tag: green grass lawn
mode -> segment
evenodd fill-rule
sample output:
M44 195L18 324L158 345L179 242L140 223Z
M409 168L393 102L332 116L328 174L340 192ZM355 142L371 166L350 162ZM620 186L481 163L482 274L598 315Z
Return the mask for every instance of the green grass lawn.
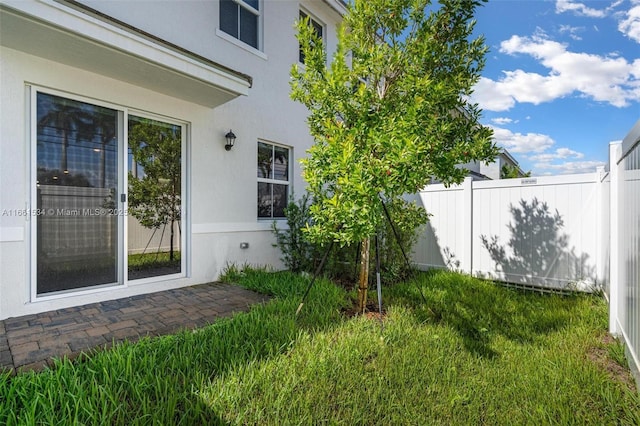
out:
M0 377L0 424L356 424L532 424L640 424L640 401L624 364L619 344L606 338L607 307L600 297L585 295L564 296L521 292L452 273L421 274L413 281L384 288L386 312L382 326L377 317L347 317L342 312L351 305L352 295L326 281L317 282L298 319L294 314L308 281L294 274L248 271L229 275L243 286L277 296L270 302L196 331L119 345L109 350L95 353L83 362L60 361L53 370ZM417 287L421 286L427 301L423 302Z
M173 260L170 259L170 252L156 252L132 254L128 254L128 266L132 269L143 269L161 266L180 266L181 253L179 251L175 251Z

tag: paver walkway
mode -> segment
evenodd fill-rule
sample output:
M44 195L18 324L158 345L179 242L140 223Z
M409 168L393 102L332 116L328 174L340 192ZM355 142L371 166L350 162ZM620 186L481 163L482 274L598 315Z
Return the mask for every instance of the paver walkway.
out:
M168 334L184 329L191 329L207 325L221 317L228 316L235 312L247 310L250 305L266 301L269 297L233 285L217 283L212 283L159 292L14 318L10 318L0 322L0 369L28 370L40 370L51 363L52 357L75 357L89 349L108 346L125 340L136 340L141 337Z

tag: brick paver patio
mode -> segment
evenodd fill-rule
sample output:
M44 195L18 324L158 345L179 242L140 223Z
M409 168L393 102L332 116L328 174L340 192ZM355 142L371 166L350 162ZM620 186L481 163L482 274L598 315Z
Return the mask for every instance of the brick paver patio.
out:
M52 357L66 357L73 358L90 349L107 347L116 342L135 340L141 337L168 334L183 329L191 329L209 324L221 317L228 316L235 312L247 310L250 305L266 301L268 297L233 285L217 283L213 283L159 292L14 318L10 318L0 322L0 371L10 369L15 371L40 370L51 363Z

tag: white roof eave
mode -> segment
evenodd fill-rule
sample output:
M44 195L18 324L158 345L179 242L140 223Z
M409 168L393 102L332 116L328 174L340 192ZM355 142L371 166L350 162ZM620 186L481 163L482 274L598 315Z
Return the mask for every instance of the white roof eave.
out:
M208 107L215 107L242 95L247 95L251 86L251 78L238 72L219 66L212 62L192 57L155 40L151 40L133 32L60 3L49 0L13 1L0 1L0 44L4 46L109 77Z

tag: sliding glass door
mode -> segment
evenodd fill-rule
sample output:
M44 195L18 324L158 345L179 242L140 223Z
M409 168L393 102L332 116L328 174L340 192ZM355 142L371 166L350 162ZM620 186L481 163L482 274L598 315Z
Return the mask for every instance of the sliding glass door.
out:
M33 253L36 297L108 285L122 285L129 281L183 273L183 177L184 125L128 113L126 109L112 108L37 90L34 95L35 163L35 181L33 219Z
M36 231L37 295L114 283L118 281L118 243L119 239L117 207L118 179L118 111L91 104L44 93L38 93L36 101L37 129L36 158L36 208L34 212Z

